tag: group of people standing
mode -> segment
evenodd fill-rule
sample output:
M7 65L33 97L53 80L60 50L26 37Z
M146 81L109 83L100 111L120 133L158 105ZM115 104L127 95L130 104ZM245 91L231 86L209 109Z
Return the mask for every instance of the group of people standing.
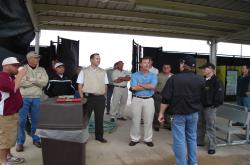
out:
M17 158L10 154L10 148L16 143L16 151L24 151L23 145L25 141L25 123L29 114L31 121L31 134L34 146L41 147L40 138L35 134L39 112L39 106L43 88L50 97L68 94L74 94L76 89L80 98L87 100L83 105L83 109L87 111L89 118L94 110L95 120L95 139L103 144L107 142L103 135L103 122L105 107L107 108L107 113L111 113L111 122L118 120L126 120L123 113L127 103L128 93L127 83L130 81L130 91L132 91L132 101L131 106L132 118L132 122L130 130L130 141L129 146L134 146L140 142L141 137L140 130L140 126L143 118L144 130L143 142L150 147L154 147L153 138L153 129L159 131L161 123L165 122L171 125L173 140L173 148L176 158L176 165L193 165L197 164L196 151L197 145L203 146L205 132L208 137L208 154L214 154L216 145L215 128L216 109L222 102L222 94L224 97L224 90L222 84L215 75L215 66L209 62L201 67L205 78L196 74L194 70L196 62L194 56L187 56L180 60L180 73L174 75L171 72L171 65L167 63L163 65L161 74L157 69L152 66L153 60L149 57L143 57L140 61L140 71L132 74L123 70L123 62L119 61L115 64L110 77L110 73L99 67L101 59L99 54L95 53L90 56L90 66L83 69L79 69L77 74L74 78L77 84L73 84L64 74L65 69L64 64L59 62L54 65L56 75L48 77L46 72L43 68L38 66L40 56L33 52L31 52L26 55L28 63L23 69L17 70L19 63L15 58L11 57L4 60L2 64L4 72L0 72L1 81L0 86L1 95L0 120L0 132L9 132L4 139L3 134L0 134L0 164L5 165L14 160L24 162L23 158ZM7 123L12 123L13 129L5 129ZM108 103L111 98L110 91L113 91L112 103ZM170 112L168 115L164 115L165 111ZM61 89L65 89L65 93L61 93ZM13 105L13 99L18 101ZM20 109L18 118L17 112ZM186 155L186 147L188 151Z
M2 65L3 69L0 73L0 77L1 81L0 86L0 165L9 165L23 163L26 159L13 156L10 152L10 147L16 146L16 152L24 152L24 145L26 137L25 131L27 122L30 121L30 130L29 134L32 138L33 143L36 147L41 148L40 137L35 134L37 127L39 115L39 109L41 101L41 97L46 93L50 97L54 97L62 95L74 95L75 91L71 80L64 75L65 68L63 63L57 61L53 67L54 73L49 76L44 68L39 66L40 55L34 52L30 52L26 55L27 63L23 67L15 57L9 57L3 60Z

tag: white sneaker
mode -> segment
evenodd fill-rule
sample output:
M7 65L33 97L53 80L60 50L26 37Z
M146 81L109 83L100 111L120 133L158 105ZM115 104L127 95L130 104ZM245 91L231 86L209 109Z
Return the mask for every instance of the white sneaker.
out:
M14 156L10 154L11 155L8 155L7 159L7 163L11 163L9 164L6 165L20 164L24 162L26 160L23 158L19 158Z

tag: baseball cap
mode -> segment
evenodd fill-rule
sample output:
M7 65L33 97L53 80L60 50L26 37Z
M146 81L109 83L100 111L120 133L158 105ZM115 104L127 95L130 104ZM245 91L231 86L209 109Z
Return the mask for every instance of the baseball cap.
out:
M180 60L180 62L185 64L191 67L195 67L196 61L194 57L195 56L187 55L185 57Z
M2 66L6 65L15 64L19 64L19 61L14 57L7 57L9 58L5 58L2 63Z
M60 66L64 66L64 63L60 62L57 62L54 66L54 68L56 68Z
M203 65L198 68L203 69L208 68L215 69L215 65L211 63L207 63Z
M33 57L40 57L40 55L33 51L29 52L26 56L27 59Z

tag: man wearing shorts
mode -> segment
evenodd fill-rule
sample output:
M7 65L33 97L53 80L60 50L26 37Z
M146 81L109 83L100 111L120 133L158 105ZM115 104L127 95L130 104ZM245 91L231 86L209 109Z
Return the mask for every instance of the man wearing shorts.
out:
M18 120L18 111L22 106L23 102L22 97L19 90L21 80L26 73L25 68L18 71L19 63L17 59L13 57L9 57L4 59L2 63L3 70L0 74L0 81L1 79L0 88L0 165L9 165L16 164L24 162L24 158L17 158L10 154L11 147L15 146L17 136Z

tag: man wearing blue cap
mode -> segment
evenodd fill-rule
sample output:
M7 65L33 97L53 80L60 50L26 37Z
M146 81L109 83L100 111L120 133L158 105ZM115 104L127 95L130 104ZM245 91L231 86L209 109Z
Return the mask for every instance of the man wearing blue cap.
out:
M197 146L196 142L198 117L198 111L202 110L201 96L205 83L203 78L193 72L195 65L195 58L188 55L180 61L180 73L173 75L167 82L162 92L162 103L160 108L160 112L158 120L161 122L164 122L164 113L167 107L169 111L173 112L172 129L173 145L173 149L175 156L177 165L197 165ZM187 152L185 151L187 147Z

